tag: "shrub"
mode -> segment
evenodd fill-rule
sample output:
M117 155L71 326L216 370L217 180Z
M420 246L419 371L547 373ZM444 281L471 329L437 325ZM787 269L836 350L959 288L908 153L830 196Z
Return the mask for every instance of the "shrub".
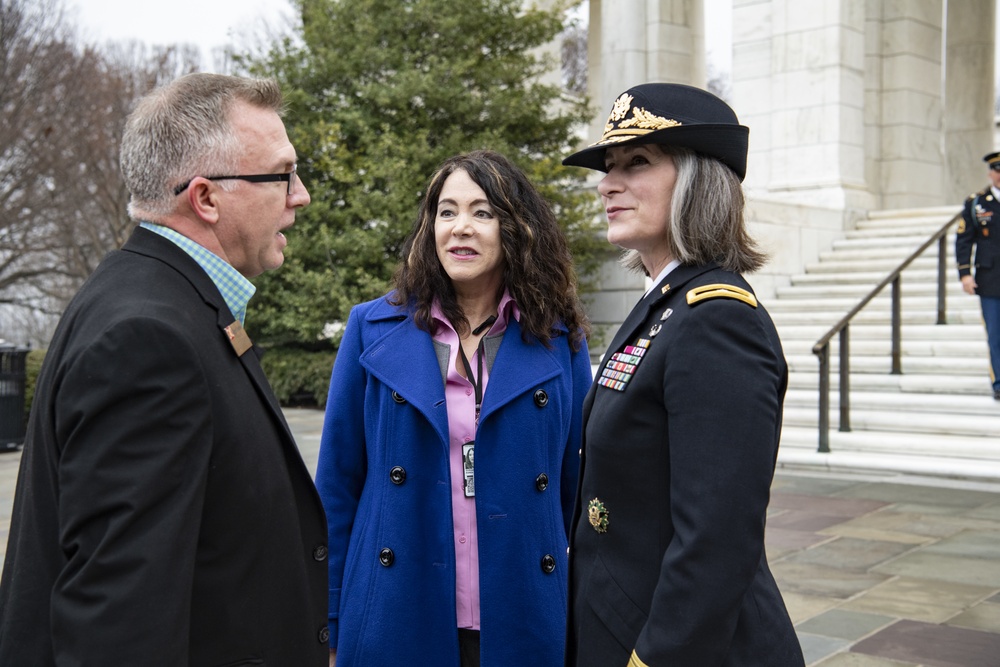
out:
M280 403L285 406L315 406L321 408L325 407L333 362L336 356L335 351L312 351L293 348L278 347L268 349L261 359L261 364Z

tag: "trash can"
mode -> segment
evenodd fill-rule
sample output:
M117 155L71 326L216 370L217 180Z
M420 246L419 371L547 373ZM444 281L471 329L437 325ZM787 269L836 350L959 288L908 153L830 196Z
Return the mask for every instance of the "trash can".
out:
M7 346L0 346L0 451L15 450L24 443L26 430L25 405L26 370L26 359L30 349Z

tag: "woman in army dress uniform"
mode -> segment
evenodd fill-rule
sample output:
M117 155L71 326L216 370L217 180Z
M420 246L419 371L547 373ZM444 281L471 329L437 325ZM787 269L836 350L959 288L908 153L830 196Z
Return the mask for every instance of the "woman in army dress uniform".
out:
M601 141L563 160L568 164L607 172L598 187L608 217L608 241L627 250L623 263L652 277L652 287L628 315L609 347L585 403L583 464L571 537L567 664L576 667L754 665L777 667L804 665L800 646L765 557L764 526L780 431L787 368L774 324L741 274L759 268L765 259L746 231L743 214L748 130L722 100L698 88L655 82L634 87L616 99Z

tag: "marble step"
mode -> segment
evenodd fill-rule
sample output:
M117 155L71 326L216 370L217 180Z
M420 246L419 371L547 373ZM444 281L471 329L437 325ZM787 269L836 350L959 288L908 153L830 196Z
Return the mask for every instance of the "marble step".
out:
M858 259L842 257L836 254L819 262L811 263L805 267L806 273L813 274L824 274L835 273L840 274L860 272L878 272L884 277L896 269L902 260L906 258L906 253L896 256L877 258L863 257ZM922 270L937 270L938 263L936 254L932 255L926 253L912 261L905 271ZM949 255L947 262L948 269L953 270L955 265L953 257ZM952 275L957 277L957 273L953 272Z
M801 309L786 310L782 309L772 310L768 305L768 310L779 331L785 325L825 325L829 328L839 321L847 311L805 311ZM890 308L865 308L852 319L850 326L880 324L888 325L891 321ZM903 309L900 315L901 325L932 325L936 323L937 312L936 307L932 309ZM982 324L982 316L979 310L961 310L947 309L947 324Z
M871 410L856 405L852 402L850 413L850 423L852 430L918 434L958 435L981 438L983 447L988 447L1000 454L1000 417L977 414L956 416L943 413L929 413ZM798 406L785 406L783 423L792 426L816 429L818 425L818 409ZM830 428L836 428L839 421L838 407L833 405L830 412ZM991 398L983 398L993 403L998 403ZM1000 404L994 408L1000 413Z
M831 451L857 452L903 456L933 456L943 454L952 458L1000 461L1000 445L994 437L973 435L947 434L935 432L898 434L857 430L843 432L832 426L829 433ZM817 449L819 440L816 429L785 424L782 429L779 450L784 448Z
M894 236L887 236L872 234L860 236L848 234L842 239L834 241L832 245L833 250L837 252L846 251L856 251L872 249L889 249L903 252L904 256L914 251L925 243L934 230L927 233L914 232L910 234ZM926 252L937 252L933 245ZM946 245L955 243L952 238L946 241Z
M901 334L904 345L910 341L982 341L985 345L986 337L982 322L973 324L949 324L945 325L929 324L909 324L902 327ZM782 342L796 340L811 340L815 342L829 330L829 325L814 325L804 324L781 326L778 331ZM860 340L888 340L892 330L889 324L852 324L850 326L850 341L853 343ZM835 346L839 337L835 337L832 342Z
M943 374L968 375L981 377L988 376L990 366L987 356L939 357L903 356L901 360L903 374L924 374L928 375ZM850 358L850 370L852 377L857 374L888 374L891 369L891 359L889 355L867 356L852 354ZM802 371L807 372L818 371L818 356L811 354L790 354L786 351L785 356L790 372ZM831 371L839 367L839 356L831 354Z
M834 323L860 303L862 297L846 296L812 297L803 299L781 296L777 298L762 302L767 310L772 314L780 312L826 312L831 316L830 322ZM936 293L926 294L914 294L903 287L900 307L904 313L910 310L920 310L933 311L936 315L938 302ZM963 294L950 298L946 296L944 304L945 312L949 317L952 313L981 313L981 306L978 298ZM892 304L891 289L886 287L866 304L862 311L888 312Z
M916 393L903 394L872 391L852 390L850 396L850 404L852 412L857 409L873 411L882 411L904 417L915 412L930 415L944 416L949 419L953 415L973 415L989 417L1000 422L1000 402L993 399L991 395L971 395ZM786 408L805 408L816 411L818 404L818 393L817 389L791 388L786 393L784 404ZM834 384L830 394L831 407L831 419L839 419L839 392Z
M852 373L850 377L850 387L852 394L857 391L883 392L909 394L958 394L970 396L984 396L993 400L989 374L967 375L953 374L907 373L896 375L885 373ZM819 382L819 366L818 359L812 369L797 370L789 374L789 389L801 389L818 392ZM839 385L839 375L836 365L832 365L830 375L831 391L835 391Z
M900 209L887 209L870 211L867 218L859 221L858 226L867 225L883 225L904 224L916 220L920 220L928 218L940 218L943 222L960 213L961 205L948 205L944 206Z
M942 220L933 220L929 221L915 221L910 224L890 227L884 226L854 229L845 233L845 239L862 239L873 238L897 240L902 237L916 236L922 239L920 243L939 231L946 221ZM947 242L954 242L954 230L950 229Z
M828 284L817 285L801 284L777 288L776 293L778 299L791 301L801 299L819 300L821 299L851 297L856 303L862 298L868 295L881 280L865 283L848 283L844 281L832 281ZM900 289L903 296L933 296L936 300L938 289L936 281L915 280L904 273L902 277ZM953 299L957 302L964 300L978 308L980 303L977 297L965 293L957 278L945 282L945 299ZM875 298L891 298L891 285L886 285Z
M828 433L830 453L818 453L818 435L815 429L787 426L783 428L777 459L778 466L782 468L827 470L832 471L868 471L903 475L907 474L989 481L1000 481L1000 449L992 438L934 434L901 434L859 431L841 432L834 428Z
M901 354L904 365L909 358L926 358L930 357L944 359L970 357L983 358L986 350L986 340L984 332L980 340L952 340L946 341L903 338L901 346ZM852 360L858 357L890 358L892 350L892 344L888 337L881 339L856 339L852 336L850 340L850 352ZM782 337L783 348L786 355L813 355L812 348L817 339L788 339ZM839 342L839 336L833 340L830 348L831 358L836 364L839 357Z
M881 282L888 275L888 271L883 272L858 270L849 272L809 273L795 275L790 278L790 286L849 285L863 285L870 289ZM937 268L916 270L909 267L903 274L903 280L905 284L931 284L936 285L937 277ZM957 273L950 268L946 273L946 281L958 284Z
M882 244L861 248L843 248L820 252L819 257L821 261L854 261L858 262L889 259L895 262L893 268L919 248L920 243L904 245ZM920 259L937 262L937 251L932 246L915 259ZM953 244L946 244L948 260L953 261L954 253Z

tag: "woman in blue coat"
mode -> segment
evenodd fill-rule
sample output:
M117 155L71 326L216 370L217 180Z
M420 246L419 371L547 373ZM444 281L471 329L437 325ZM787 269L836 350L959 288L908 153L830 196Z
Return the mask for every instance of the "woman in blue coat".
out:
M567 540L578 476L582 402L592 379L586 339L589 329L578 298L570 253L550 208L519 169L496 152L479 151L447 160L433 176L389 295L353 308L333 370L316 478L329 524L329 608L331 663L342 667L416 665L448 667L563 664L567 598Z

